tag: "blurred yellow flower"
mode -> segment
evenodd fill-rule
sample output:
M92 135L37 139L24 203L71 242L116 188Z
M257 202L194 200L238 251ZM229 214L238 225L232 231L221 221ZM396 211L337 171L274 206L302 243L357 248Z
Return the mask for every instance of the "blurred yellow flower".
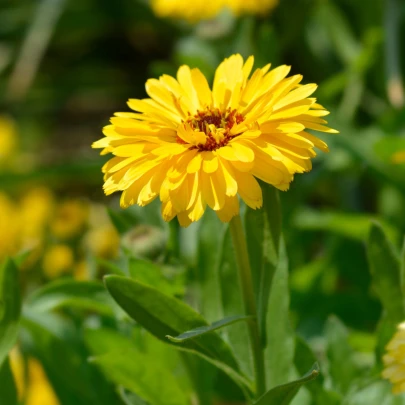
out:
M51 246L45 253L43 258L43 262L42 264L44 273L47 277L52 279L60 276L68 271L72 270L74 263L74 255L72 249L66 245L60 244Z
M104 165L104 190L107 195L122 190L121 207L127 207L133 204L145 206L159 196L162 203L162 213L164 220L169 221L177 216L181 225L186 226L202 217L207 205L214 210L222 221L226 222L239 213L239 196L249 207L256 209L262 206L262 190L256 178L272 185L281 190L287 190L295 174L311 171L311 158L316 156L314 148L329 151L325 143L305 130L309 129L331 133L338 132L325 126L327 122L322 117L330 113L309 96L317 89L315 84L301 85L302 75L296 75L286 78L291 68L284 65L270 71L270 64L256 70L249 79L254 60L251 55L245 63L239 54L230 57L220 64L216 71L212 91L200 70L183 66L179 68L176 79L168 75L146 81L146 90L150 98L141 100L131 99L128 104L136 113L118 113L103 130L105 137L93 144L93 148L103 148L102 154L111 153L115 156Z
M31 357L27 359L26 365L20 352L15 348L10 354L10 362L17 388L19 400L23 400L24 405L59 405L60 403L52 387L49 382L41 364L35 359Z
M17 132L16 125L12 118L5 115L0 115L0 166L8 160L13 153L17 145L18 134Z
M18 209L10 198L4 193L0 193L0 261L6 256L11 255L15 253L17 249L16 241L18 236L19 230L19 224L17 218Z
M245 14L262 14L260 15L266 14L278 5L278 0L223 0L226 6L228 6L233 13L238 16Z
M55 215L51 223L50 228L53 235L61 239L68 239L80 233L85 225L88 215L88 206L86 203L79 200L69 200L60 204L56 209Z
M86 233L85 238L85 243L86 247L94 256L108 259L109 258L115 258L118 253L120 240L119 235L115 228L111 222L104 206L100 204L92 204L89 211L89 219L88 221L89 229Z
M402 150L397 152L392 155L392 162L396 164L401 164L405 163L405 150Z
M393 385L393 393L397 394L400 393L405 392L405 322L399 324L397 331L385 349L387 353L383 356L384 368L382 375L384 378L389 380Z
M222 7L222 1L218 0L196 0L191 3L186 0L152 0L152 8L156 15L160 17L167 17L183 19L193 23L205 19L213 18L219 12Z

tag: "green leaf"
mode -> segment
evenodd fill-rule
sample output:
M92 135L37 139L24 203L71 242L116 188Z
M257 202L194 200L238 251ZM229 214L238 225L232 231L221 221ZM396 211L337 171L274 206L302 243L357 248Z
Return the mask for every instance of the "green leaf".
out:
M108 207L107 209L108 214L112 222L119 234L123 235L133 228L137 223L135 218L129 210L124 210L116 211Z
M49 380L62 404L89 405L89 404L106 405L117 404L117 395L96 366L87 362L89 353L81 339L81 331L66 317L62 317L52 313L42 314L25 309L21 322L22 326L21 341L22 346L28 350L30 354L39 360L43 366Z
M354 351L348 341L348 333L342 322L334 316L331 316L327 321L325 329L325 333L327 341L327 352L329 363L329 373L332 378L333 384L340 393L346 394L354 380L360 375L360 370L354 361Z
M118 393L121 399L125 405L148 405L145 401L135 394L134 393L126 392L125 388L121 386L121 387L118 388Z
M295 337L289 321L289 307L290 299L289 295L288 268L288 260L284 240L282 239L280 245L280 253L279 262L273 280L270 293L267 317L267 338L268 344L265 353L267 386L272 387L279 385L290 378L294 378L293 372L294 360L294 351Z
M223 313L225 317L232 316L236 314L244 312L244 305L242 299L242 294L236 260L236 255L234 246L232 241L229 226L223 236L223 240L220 246L220 252L219 265L217 271L220 281L220 294ZM250 338L248 330L245 324L238 323L228 327L224 332L230 345L237 356L240 366L244 373L253 378L253 367L250 349Z
M116 350L110 353L91 358L90 361L100 367L107 377L117 384L129 389L152 405L189 405L189 400L186 394L180 387L172 370L162 367L161 362L140 352L134 348L131 349L127 348L124 350Z
M159 339L164 340L167 335L174 336L181 334L185 331L208 325L204 318L190 307L181 301L175 298L166 295L154 288L128 278L116 276L107 276L104 278L107 289L116 301L131 317ZM221 361L233 367L238 368L236 361L230 349L224 341L214 332L209 332L202 336L197 341L189 341L185 343L186 347L194 350L199 351L208 356Z
M181 343L190 339L194 339L212 331L231 325L238 322L245 321L250 321L254 317L243 315L239 315L235 316L231 316L215 322L210 325L196 328L192 330L183 333L176 337L168 336L166 337L171 341L175 343Z
M393 321L393 323L400 323L405 317L403 297L401 286L401 266L399 258L392 245L388 240L381 226L374 222L371 227L367 245L367 252L370 270L372 277L374 288L381 302L386 313L387 318Z
M203 315L210 323L227 315L222 312L219 275L218 270L218 264L221 252L218 248L221 244L224 233L224 224L218 218L216 214L212 210L208 210L203 216L198 232L198 247L196 268L199 293L200 310Z
M106 315L112 315L115 304L100 282L92 281L58 280L46 285L33 293L27 300L26 304L32 311L41 312L45 312L55 310L61 308L76 308L93 311Z
M1 403L9 405L18 405L18 398L17 391L13 375L10 368L9 360L7 357L1 366L0 364L0 393Z
M282 385L276 387L272 389L263 395L254 405L286 405L290 404L292 400L295 396L301 386L315 379L319 374L319 368L317 363L315 363L310 371L301 378L292 382Z
M0 367L13 346L16 340L19 328L19 321L21 309L21 303L19 283L19 270L11 259L7 259L0 268Z
M171 274L169 279L165 274L165 269L150 261L129 257L129 272L131 277L138 281L154 287L165 294L173 296L178 295L184 295L184 287L177 276L177 274Z
M281 231L281 212L278 191L272 186L262 184L263 200L263 205L262 209L258 210L247 209L245 219L246 235L255 293L257 299L258 321L261 334L264 346L266 345L266 333L267 329L266 322L271 287L273 279L277 266L279 258Z
M314 382L308 386L308 390L311 392L313 399L315 405L339 405L342 403L342 399L341 395L334 391L327 391L324 387L324 379L321 372L319 376ZM302 374L308 369L308 364L314 364L317 360L311 348L303 338L297 336L296 339L295 357L294 361L299 373Z

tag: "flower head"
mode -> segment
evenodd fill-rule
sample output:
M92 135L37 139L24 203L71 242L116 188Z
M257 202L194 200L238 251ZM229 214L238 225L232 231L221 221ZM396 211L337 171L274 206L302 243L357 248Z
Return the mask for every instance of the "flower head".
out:
M262 206L262 190L256 178L270 184L281 190L287 190L294 174L311 171L311 158L316 155L314 147L328 152L327 144L305 130L310 129L332 133L338 132L325 126L326 122L322 117L329 113L312 98L308 97L317 89L315 84L301 85L302 75L296 75L286 78L291 68L284 65L271 70L269 65L258 69L250 76L253 66L253 56L245 61L238 54L225 59L216 70L212 91L200 70L183 66L179 68L176 79L168 75L146 81L146 90L150 98L129 100L129 107L138 112L128 113L118 113L104 129L105 138L93 143L94 148L103 148L102 154L111 153L115 156L102 167L105 174L104 190L107 195L122 190L121 207L127 207L133 204L144 206L159 196L162 203L162 217L167 221L177 216L181 225L186 226L202 217L207 205L214 210L222 221L226 222L239 213L239 197L254 210Z
M245 14L259 14L263 15L266 14L275 7L277 6L279 0L224 0L224 3L229 7L233 14L237 15L237 16Z
M384 368L382 375L384 378L389 380L393 385L393 393L397 394L400 393L405 392L405 322L404 322L400 324L399 323L397 331L389 343L386 348L387 353L383 356Z

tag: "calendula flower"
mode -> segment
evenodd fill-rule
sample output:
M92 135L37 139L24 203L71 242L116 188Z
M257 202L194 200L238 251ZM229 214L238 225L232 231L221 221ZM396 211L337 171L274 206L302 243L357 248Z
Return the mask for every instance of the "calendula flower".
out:
M48 251L44 255L42 267L45 275L51 279L56 278L72 270L74 263L74 255L72 250L69 246L62 244L58 244L50 247Z
M169 221L177 216L181 225L186 226L202 217L207 205L214 210L222 221L226 222L239 213L239 196L249 207L256 209L262 207L262 191L257 178L281 190L287 190L295 174L311 171L311 160L316 154L313 147L328 151L326 143L306 131L309 129L332 133L338 132L328 128L323 117L329 113L310 96L317 89L315 84L301 85L302 75L287 76L291 68L284 65L271 70L269 65L256 69L250 78L254 60L252 56L244 62L240 55L236 54L223 61L216 70L212 90L201 71L184 66L179 68L176 79L167 75L146 81L146 90L150 98L129 100L128 106L138 112L128 113L118 113L103 130L105 137L93 144L93 148L103 148L102 154L111 153L115 156L102 167L105 174L104 190L107 195L122 190L121 207L127 207L133 204L144 206L159 196L162 203L162 213L164 220Z
M185 0L153 0L151 4L153 10L157 16L184 19L192 23L202 20L215 17L221 9L223 5L223 0L196 0L191 3Z
M389 380L393 385L393 393L396 394L405 392L405 322L399 324L397 331L385 349L387 353L383 356L384 368L382 375L384 378Z
M223 0L226 6L228 6L231 11L237 16L245 14L258 14L262 15L266 14L271 10L278 5L278 0Z

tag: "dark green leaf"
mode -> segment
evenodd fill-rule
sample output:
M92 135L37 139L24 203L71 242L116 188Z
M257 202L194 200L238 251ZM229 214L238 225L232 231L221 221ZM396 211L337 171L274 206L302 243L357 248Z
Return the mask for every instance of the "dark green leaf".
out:
M386 312L387 318L391 320L395 323L401 322L405 317L403 298L401 287L401 266L399 258L391 244L386 237L382 228L379 224L373 223L370 230L367 247L367 252L370 270L373 281L373 285Z
M266 346L266 334L267 330L266 321L267 313L272 282L276 269L279 257L281 230L281 212L278 191L272 186L262 184L263 200L263 205L262 209L258 210L247 209L245 218L246 236L248 247L255 293L257 300L257 305L259 325L263 342Z
M108 208L107 211L112 222L118 232L122 235L126 233L134 227L138 223L134 217L129 211L125 210L116 211L112 209Z
M7 405L18 405L18 399L16 386L14 380L13 375L10 368L9 360L7 357L0 367L0 395L1 403Z
M45 312L65 307L83 309L98 312L107 315L112 315L115 304L100 282L92 281L58 280L46 285L33 293L28 299L26 304L32 311L41 312Z
M21 309L21 304L19 282L19 273L18 269L12 260L7 259L0 268L0 367L13 345L17 337L19 326L19 321Z
M295 396L301 386L315 379L319 374L319 368L317 363L315 363L310 371L301 378L295 381L282 385L276 387L272 389L262 396L254 405L286 405L290 404L292 400Z
M116 301L131 317L159 339L165 340L167 335L175 336L180 334L185 331L208 325L204 318L180 300L166 295L154 288L133 280L124 277L114 276L105 276L105 282L106 286L111 295ZM195 341L189 341L185 343L186 347L203 353L208 356L221 361L233 367L237 368L237 364L230 349L224 341L214 332L209 332Z
M176 337L168 336L166 337L171 341L175 343L181 343L185 341L190 339L194 339L212 331L231 325L238 322L245 321L249 322L254 317L243 315L236 316L231 316L215 322L210 325L196 328L192 330L183 333Z

